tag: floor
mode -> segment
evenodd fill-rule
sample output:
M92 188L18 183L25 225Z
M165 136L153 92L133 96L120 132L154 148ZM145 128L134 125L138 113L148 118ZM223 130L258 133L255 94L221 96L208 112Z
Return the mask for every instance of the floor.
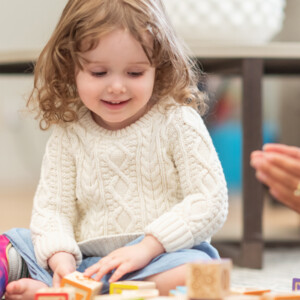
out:
M236 287L248 287L270 289L275 292L287 292L292 290L292 278L300 278L300 247L296 248L283 248L265 249L264 256L264 266L262 270L249 269L245 268L240 268L234 265L231 277L231 286Z
M232 274L232 286L237 287L241 286L250 287L254 287L269 288L275 291L291 291L292 277L300 277L300 248L266 248L264 254L264 266L262 270L253 270L234 266ZM300 216L292 211L281 205L276 204L266 198L264 208L264 216L263 225L264 239L267 241L300 241ZM34 188L25 187L21 189L20 188L0 189L0 200L2 212L2 216L0 220L0 231L2 232L13 227L29 227L30 215L32 204L32 200L34 193ZM231 194L229 202L230 207L228 219L221 231L216 234L213 240L238 240L241 238L242 226L242 219L241 215L242 205L239 194Z

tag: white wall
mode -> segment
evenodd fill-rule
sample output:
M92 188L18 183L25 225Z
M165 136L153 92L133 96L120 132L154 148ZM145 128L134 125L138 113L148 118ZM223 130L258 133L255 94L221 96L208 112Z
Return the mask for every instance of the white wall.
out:
M21 112L25 110L26 97L29 93L33 84L33 77L29 75L19 76L8 76L0 75L0 191L12 187L15 189L26 186L30 189L36 185L39 176L41 159L43 154L46 141L49 133L40 131L38 127L38 122L34 120L32 115L27 115ZM67 0L0 0L0 57L2 52L19 51L41 50L49 38L59 18L64 6Z
M64 6L66 4L67 0L0 0L0 51L19 50L40 49L47 41L50 36L52 31L56 24Z

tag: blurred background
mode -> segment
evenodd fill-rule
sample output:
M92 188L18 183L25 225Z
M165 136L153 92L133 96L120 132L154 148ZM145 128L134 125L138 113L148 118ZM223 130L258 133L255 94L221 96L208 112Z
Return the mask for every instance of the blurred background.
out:
M38 182L41 162L49 132L44 132L39 129L38 122L25 109L26 99L32 87L33 81L33 75L10 75L0 74L0 201L2 216L0 220L0 228L1 232L13 227L28 227L34 192ZM222 163L230 192L230 212L228 220L224 227L214 239L239 239L241 235L241 169L241 134L240 117L241 83L240 78L225 78L213 76L207 81L210 94L210 110L205 120ZM50 36L67 0L29 0L25 1L17 0L0 0L0 62L5 61L6 57L17 57L23 53L25 57L34 53L38 54ZM265 142L278 142L300 146L300 77L280 77L264 78L263 89L264 128L263 133ZM264 218L264 235L266 239L299 239L300 235L299 216L266 196ZM281 23L272 36L270 41L285 42L300 42L299 23L300 0L288 0L284 2ZM231 7L223 5L226 1L214 1L213 7L218 9L222 6L223 11L228 10L237 26L242 27L237 23L244 19L236 13L234 3ZM249 5L243 8L252 16L258 16ZM255 0L232 0L233 2L248 3ZM210 17L209 21L218 23L218 18ZM168 0L165 0L167 8L172 12ZM171 18L176 26L176 15ZM177 2L177 10L182 9ZM234 42L239 43L238 35ZM268 4L268 0L260 1ZM226 33L218 33L221 37ZM208 7L202 5L202 10ZM272 20L272 14L267 16ZM208 28L202 28L204 33ZM214 36L210 35L213 41Z

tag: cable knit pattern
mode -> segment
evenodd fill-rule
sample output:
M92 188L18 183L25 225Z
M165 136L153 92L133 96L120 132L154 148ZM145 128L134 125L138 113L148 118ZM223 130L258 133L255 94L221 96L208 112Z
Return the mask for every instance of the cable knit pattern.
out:
M225 222L228 208L227 189L222 169L208 132L201 118L192 108L176 105L171 107L156 103L151 110L137 121L124 129L113 131L107 130L97 125L86 108L82 108L79 113L79 121L60 127L55 128L48 142L42 165L41 177L35 197L31 225L34 245L38 262L46 268L49 257L58 251L66 251L75 255L78 265L81 260L81 254L102 256L134 239L139 233L151 234L157 238L168 252L190 247L210 238Z

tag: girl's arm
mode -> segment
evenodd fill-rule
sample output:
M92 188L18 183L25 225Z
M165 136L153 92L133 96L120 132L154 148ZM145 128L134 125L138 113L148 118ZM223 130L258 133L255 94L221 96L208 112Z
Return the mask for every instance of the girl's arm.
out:
M40 179L34 200L33 208L30 227L32 232L32 236L36 257L39 264L44 268L48 269L48 260L54 253L61 252L66 252L72 254L76 258L76 262L79 263L81 259L81 253L74 238L74 230L73 225L76 219L75 192L75 187L76 173L74 160L70 150L70 144L69 139L64 128L56 127L53 132L47 144L45 154L43 159Z
M63 277L75 271L76 271L76 262L75 258L72 254L65 252L57 252L50 257L48 261L48 264L50 268L53 272L53 286L56 287L60 287L60 283Z
M171 154L173 158L175 166L178 172L179 182L183 195L182 201L177 204L168 212L162 215L146 227L146 233L155 236L162 244L167 252L171 252L183 248L190 248L208 239L222 227L226 219L228 211L228 197L226 184L222 168L216 152L209 134L201 118L196 111L188 107L177 108L170 122L167 135Z

